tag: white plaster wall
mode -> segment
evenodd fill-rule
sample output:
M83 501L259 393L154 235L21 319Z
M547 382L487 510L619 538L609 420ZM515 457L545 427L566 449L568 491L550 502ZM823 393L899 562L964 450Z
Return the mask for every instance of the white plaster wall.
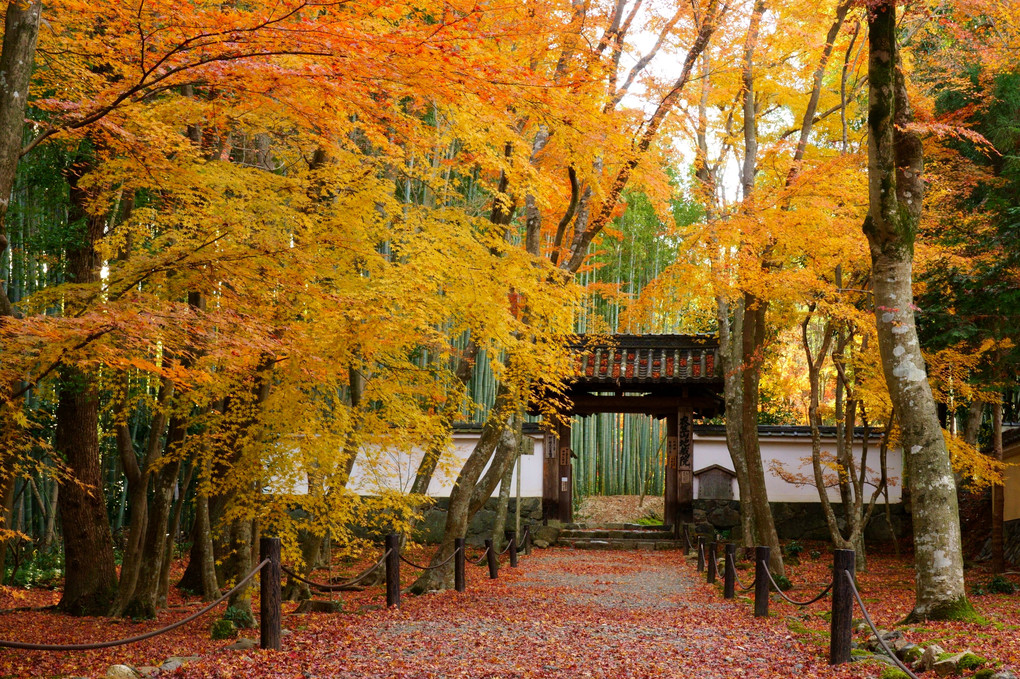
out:
M771 461L780 461L789 472L813 477L811 458L811 440L805 437L793 437L761 436L760 443L763 466L765 470L766 487L769 500L776 502L819 502L818 492L814 484L800 486L789 483L771 471ZM694 456L693 467L695 472L713 464L734 471L724 436L700 436L695 433L693 451ZM901 498L902 460L901 450L897 448L889 450L887 456L887 473L890 480L889 489L889 499L891 503L899 503ZM876 440L869 444L868 465L875 473L867 475L877 480L879 473L879 448ZM823 439L822 450L835 453L835 441ZM837 488L830 488L828 494L831 501L841 502ZM855 457L859 465L861 454L860 442L855 444ZM874 487L869 485L865 487L865 497L869 499ZM733 479L734 499L739 499L739 495L735 478ZM694 479L694 497L698 498L698 478Z
M364 451L355 462L348 488L358 494L377 494L384 491L409 492L414 480L414 476L424 452L418 448L408 452L386 450ZM452 444L443 455L428 489L428 495L435 497L449 497L458 473L473 449L478 439L478 433L454 433ZM525 435L535 443L534 453L521 456L521 497L542 497L543 436L539 435ZM511 489L511 497L516 495L517 469L515 465Z
M1020 444L1007 447L1003 452L1003 457L1007 465L1004 472L1004 521L1020 520Z
M787 470L812 478L810 439L805 437L764 437L760 440L768 497L773 502L818 502L818 493L813 483L801 486L790 484L771 471L771 461L781 461ZM363 452L356 462L348 488L362 494L377 494L384 491L409 492L423 451L416 449L409 453L381 450ZM453 436L452 446L443 456L428 491L429 496L448 497L458 473L477 441L478 433L458 433ZM715 464L732 471L733 467L723 436L702 436L695 434L693 467L696 471ZM522 457L521 497L542 497L543 439L542 435L530 435L535 444L534 453ZM893 504L901 501L902 457L899 448L888 451L889 499ZM879 459L877 441L869 445L869 466L877 480ZM840 502L838 489L829 489L829 500ZM835 442L823 440L823 450L835 451ZM740 499L735 478L733 482L733 499ZM516 467L511 489L512 495L516 493ZM698 479L694 479L694 498L698 497ZM861 448L859 443L854 447L859 462ZM874 488L866 485L866 498Z

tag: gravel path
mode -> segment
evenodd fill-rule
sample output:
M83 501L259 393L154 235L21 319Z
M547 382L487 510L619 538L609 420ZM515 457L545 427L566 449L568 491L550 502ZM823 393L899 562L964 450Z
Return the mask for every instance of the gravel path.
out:
M497 581L487 579L484 569L469 567L468 593L448 592L404 598L402 610L365 610L338 615L286 616L284 624L295 632L285 639L284 653L274 655L270 664L257 651L229 656L218 654L178 675L192 677L390 678L475 677L483 678L580 677L702 677L711 678L754 677L831 676L817 647L800 645L789 636L784 619L753 619L748 600L724 601L715 587L706 586L680 552L599 551L548 549L523 558L518 569L503 568Z

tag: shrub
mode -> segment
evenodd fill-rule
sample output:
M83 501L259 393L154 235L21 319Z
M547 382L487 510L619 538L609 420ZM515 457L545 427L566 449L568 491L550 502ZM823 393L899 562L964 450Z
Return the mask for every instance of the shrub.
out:
M1001 575L996 575L990 580L986 586L986 590L990 593L1005 594L1012 594L1016 592L1017 588L1013 582Z
M236 628L251 628L255 627L255 620L250 610L231 606L226 609L222 619L232 622Z
M784 575L774 575L773 578L781 591L787 591L793 587L792 583L789 578Z
M214 621L210 629L212 640L223 640L232 638L237 636L237 628L231 620L225 618L221 618Z
M785 551L788 556L794 557L798 557L804 550L803 545L796 540L794 540L789 543L785 546Z

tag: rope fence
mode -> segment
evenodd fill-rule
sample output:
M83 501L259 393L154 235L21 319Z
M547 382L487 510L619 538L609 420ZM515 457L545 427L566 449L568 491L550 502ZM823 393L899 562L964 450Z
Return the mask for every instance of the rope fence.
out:
M320 591L326 592L339 591L343 590L360 583L374 573L376 569L384 563L389 553L388 551L381 559L362 573L351 580L339 583L320 583L305 578L287 567L281 567L282 572L294 579Z
M204 616L249 584L256 575L260 574L260 645L262 649L281 650L282 628L281 581L284 574L319 591L330 592L349 588L365 580L382 566L385 570L386 603L388 607L400 607L400 562L424 572L433 571L454 564L454 585L457 592L466 592L465 564L466 542L464 538L455 538L453 553L440 562L426 566L412 562L401 554L401 536L389 533L386 537L382 557L355 578L339 583L321 583L305 577L281 564L281 544L279 538L260 538L260 562L227 592L214 601L184 618L158 629L127 638L90 643L47 644L5 640L0 640L0 647L33 651L87 651L109 648L139 642L165 634ZM485 550L476 565L488 564L490 579L498 579L499 555L509 553L510 567L517 568L519 552L531 553L530 525L526 527L519 542L515 531L506 531L509 538L508 546L497 554L491 539L485 540Z
M833 567L831 579L821 592L807 600L795 600L784 592L769 569L770 547L758 546L754 548L755 576L750 585L744 586L738 578L736 567L736 544L724 543L723 593L724 599L733 599L737 588L745 592L754 590L754 617L769 617L769 600L773 592L790 604L800 607L810 606L831 595L830 641L829 660L830 665L849 663L851 659L853 609L855 601L882 648L895 664L912 679L917 679L889 647L871 620L855 583L855 554L854 550L838 549L833 552ZM706 581L711 584L715 579L718 543L714 541L706 542L704 536L697 536L697 572L706 572ZM684 525L683 536L687 534Z
M888 656L892 658L897 667L907 675L911 679L919 679L896 655L887 644L881 633L874 624L865 606L861 596L857 588L855 580L852 573L848 570L843 570L842 574L845 578L848 586L861 611L866 622L882 647Z
M824 588L822 592L813 598L806 601L798 601L789 597L782 591L781 587L777 584L770 571L766 569L770 582L776 593L783 599L789 603L796 606L803 607L813 604L825 597L829 593L833 586L833 582L831 582Z
M158 629L134 636L115 640L91 643L65 644L42 644L4 640L0 640L0 647L24 650L45 651L78 651L95 650L125 645L138 642L167 633L184 625L204 615L225 601L244 586L260 571L271 562L267 559L261 562L230 590L219 598L192 614L180 620Z

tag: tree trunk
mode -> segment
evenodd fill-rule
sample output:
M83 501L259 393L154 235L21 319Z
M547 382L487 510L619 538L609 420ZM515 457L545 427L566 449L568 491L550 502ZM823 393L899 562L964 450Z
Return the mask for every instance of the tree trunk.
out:
M1005 572L1004 533L1004 486L1000 483L992 485L991 532L991 568L993 573L998 574ZM992 457L1001 463L1003 459L1002 419L1002 403L1000 399L991 405L993 430L992 435Z
M101 615L106 613L116 592L117 580L112 537L106 512L98 435L98 396L90 380L77 370L67 368L62 373L56 417L55 451L62 456L74 477L66 481L58 499L65 554L65 584L59 608L73 615Z
M253 530L252 521L244 518L239 518L231 522L228 534L229 539L228 544L229 551L228 555L224 560L224 571L228 579L235 582L249 572L253 565L252 560ZM254 620L251 602L251 587L250 583L230 596L227 608L236 610L234 621L237 627L254 626Z
M869 214L863 226L871 250L873 288L879 347L888 390L901 426L901 444L906 456L906 471L910 481L913 516L916 581L915 607L909 619L959 619L974 615L964 589L962 550L956 486L916 333L912 287L913 242L921 212L923 195L923 151L920 138L908 128L912 118L903 73L898 69L895 0L883 0L869 9Z
M180 533L181 522L188 491L195 472L195 464L190 464L184 478L179 487L178 498L175 504L168 532L167 543L164 553L159 579L156 601L156 608L160 610L166 608L168 604L170 572L174 554L174 545Z
M59 606L71 614L105 614L116 591L117 575L114 561L113 542L107 515L98 433L99 427L99 398L90 374L72 366L61 369L56 418L56 449L66 462L75 480L65 484L59 503L66 562L65 589ZM69 280L78 284L96 283L99 279L99 259L95 246L103 234L105 219L87 212L88 196L78 184L90 165L88 159L81 159L67 171L71 207L68 218L69 223L81 225L82 231L66 250L66 270Z
M510 491L513 476L514 464L520 455L521 437L520 427L523 418L516 418L515 433L515 446L517 450L517 454L513 456L500 481L497 509L492 532L492 540L497 549L501 551L504 547L506 523L509 503Z
M164 410L174 391L172 382L164 379L157 396L157 407L152 419L146 448L140 465L137 459L132 436L126 421L117 422L115 426L117 443L124 474L127 480L129 520L127 538L123 553L118 592L109 614L115 616L123 615L134 594L145 556L144 543L148 527L149 504L148 497L152 465L158 455L167 420ZM126 415L127 403L121 406L121 416Z
M219 598L220 594L219 585L215 564L215 557L212 536L208 494L200 489L196 497L196 524L193 539L199 548L197 558L198 575L203 596L206 601L212 601ZM196 554L193 550L191 559L195 559Z
M430 562L432 566L442 562L454 553L454 539L466 536L468 524L473 514L470 510L474 500L473 496L483 471L505 438L513 438L513 430L506 424L511 416L509 412L509 395L505 387L499 384L496 401L474 449L465 462L451 492L442 542ZM425 572L414 584L411 590L419 593L432 590L453 588L453 561L446 566Z
M7 3L2 51L0 55L0 256L8 246L6 217L23 143L25 112L29 97L29 85L33 66L42 6L41 0L21 0ZM0 316L15 316L6 288L0 285Z
M742 419L728 414L743 412L743 363L739 343L743 333L744 306L742 298L737 304L730 319L729 303L721 296L717 300L718 323L720 338L720 359L722 371L724 375L725 427L727 445L738 483L743 547L751 550L755 545L755 535L749 476L744 450Z
M727 413L727 419L737 414L742 421L741 435L748 480L749 497L757 544L770 546L770 570L777 575L785 575L782 553L768 498L758 436L759 390L762 358L765 342L765 317L768 303L745 293L742 350L744 368L742 372L743 388L743 406L739 414Z
M173 502L173 490L177 482L181 465L179 448L183 443L186 431L186 419L176 416L171 420L161 467L152 479L152 493L149 503L148 518L142 552L143 558L133 593L124 610L125 615L136 618L154 618L157 611L159 586L164 558L164 552L167 548L168 523Z
M963 441L972 446L977 446L980 429L985 403L974 398L969 405L966 412L963 434Z

